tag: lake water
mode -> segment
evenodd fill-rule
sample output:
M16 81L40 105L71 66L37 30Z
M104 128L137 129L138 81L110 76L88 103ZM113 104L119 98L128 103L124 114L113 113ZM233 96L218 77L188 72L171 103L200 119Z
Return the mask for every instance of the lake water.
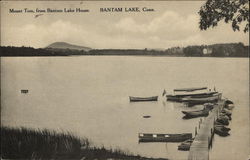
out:
M2 108L1 119L2 125L17 127L23 126L31 128L46 128L61 131L69 131L77 135L89 138L95 145L116 148L149 157L163 157L173 159L187 159L189 153L177 150L178 143L138 143L138 133L144 132L157 133L183 133L190 132L194 134L195 127L200 119L183 120L181 111L201 108L203 106L196 106L192 108L188 108L178 103L171 103L161 96L164 88L169 94L174 88L189 87L200 87L207 86L223 92L223 96L232 100L235 104L232 117L230 136L223 138L215 135L215 139L210 155L210 159L217 160L228 159L226 160L247 159L249 152L249 58L197 58L175 57L152 57L130 56L77 56L73 57L19 57L1 58L1 102ZM158 102L129 103L128 96L153 96L160 95ZM29 94L21 94L20 89L29 89ZM150 115L152 118L144 119L143 115Z

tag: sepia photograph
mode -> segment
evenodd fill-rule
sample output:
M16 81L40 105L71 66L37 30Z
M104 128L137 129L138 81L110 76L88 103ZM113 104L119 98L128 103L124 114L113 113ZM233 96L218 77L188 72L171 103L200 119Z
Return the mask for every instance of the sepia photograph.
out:
M249 0L170 0L154 1L128 0L62 1L58 0L46 1L25 1L3 0L0 4L1 44L0 48L1 84L1 159L102 160L250 160L249 59Z

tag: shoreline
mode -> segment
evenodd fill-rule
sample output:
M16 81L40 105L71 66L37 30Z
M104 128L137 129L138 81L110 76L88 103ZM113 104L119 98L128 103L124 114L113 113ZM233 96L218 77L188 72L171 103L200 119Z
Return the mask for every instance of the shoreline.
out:
M98 147L92 146L87 138L81 138L76 136L69 132L61 132L59 133L52 130L42 129L33 129L22 127L16 128L18 127L1 126L1 158L6 159L74 159L97 160L115 159L130 160L169 160L165 158L155 158L145 157L127 152L121 150L116 148L112 149L107 149L104 147Z

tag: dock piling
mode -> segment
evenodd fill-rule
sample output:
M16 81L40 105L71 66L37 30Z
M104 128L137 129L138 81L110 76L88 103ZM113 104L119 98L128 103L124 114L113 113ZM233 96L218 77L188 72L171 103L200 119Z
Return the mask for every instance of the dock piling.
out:
M197 134L197 127L195 127L195 137Z

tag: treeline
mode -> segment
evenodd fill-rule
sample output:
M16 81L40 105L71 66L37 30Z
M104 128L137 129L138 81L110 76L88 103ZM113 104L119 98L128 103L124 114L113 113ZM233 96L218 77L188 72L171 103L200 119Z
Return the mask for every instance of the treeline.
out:
M146 49L142 50L136 49L93 49L95 50L91 50L87 53L90 55L134 55L151 56L162 56L166 55L166 52L164 51L150 50Z
M54 49L40 48L36 49L31 47L13 47L11 46L3 47L1 45L0 50L1 56L62 56L77 55L81 55L85 54L85 51L74 50L68 49Z
M0 50L1 56L59 56L82 55L130 55L153 56L167 56L198 57L249 57L249 46L246 46L242 43L229 43L227 44L202 45L182 47L173 47L165 50L143 49L93 49L88 51L82 50L66 49L44 48L40 48L36 49L31 47L1 47Z
M208 45L194 46L190 46L183 48L183 53L185 56L198 57L220 57L248 57L249 55L249 46L244 46L244 44L242 43L231 43L227 44L220 44Z

